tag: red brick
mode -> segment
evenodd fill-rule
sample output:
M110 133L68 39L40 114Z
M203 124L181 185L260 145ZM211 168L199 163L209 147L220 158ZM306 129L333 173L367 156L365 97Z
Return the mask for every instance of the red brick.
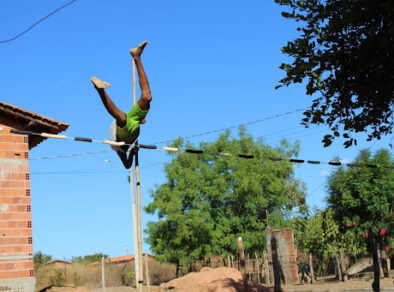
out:
M19 270L32 269L34 266L33 261L15 261L17 262L1 263L0 264L0 271L6 271Z
M30 186L30 182L25 180L20 180L6 181L0 180L0 188L29 188Z
M4 188L0 189L0 196L18 196L25 197L26 195L26 189L7 189Z
M23 212L14 212L12 213L0 213L0 220L17 221L21 220L26 221L31 220L31 213Z
M0 245L21 245L28 244L28 237L0 237Z
M0 143L6 142L7 143L24 143L25 145L24 138L24 137L19 135L0 135Z
M10 271L0 272L0 279L20 278L24 278L29 277L29 269L25 270L13 271Z
M4 150L21 151L28 151L28 144L23 143L0 143L0 150ZM21 137L22 139L24 138L22 137Z
M27 245L22 245L4 246L0 245L0 253L32 253L33 251L32 244L25 244Z
M2 229L0 232L0 236L11 237L15 237L22 236L27 237L32 236L32 229L30 228L25 227L28 226L24 223L24 227L26 228L22 228L6 229Z

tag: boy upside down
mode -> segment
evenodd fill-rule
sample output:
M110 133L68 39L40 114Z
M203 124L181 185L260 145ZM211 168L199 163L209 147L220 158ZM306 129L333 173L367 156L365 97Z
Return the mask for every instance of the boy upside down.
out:
M127 144L133 144L138 138L140 131L140 124L144 124L146 122L145 118L149 110L152 98L149 85L148 80L141 62L141 55L148 41L144 41L136 48L131 49L130 52L135 62L138 74L141 93L139 100L127 114L119 109L108 96L105 90L110 84L95 77L91 77L91 81L100 96L103 103L108 112L115 120L111 123L110 130L110 140L118 142L123 141ZM127 152L130 146L131 145L118 146L110 145L116 151L126 169L128 169L132 166L133 158L137 148L133 148L127 157Z

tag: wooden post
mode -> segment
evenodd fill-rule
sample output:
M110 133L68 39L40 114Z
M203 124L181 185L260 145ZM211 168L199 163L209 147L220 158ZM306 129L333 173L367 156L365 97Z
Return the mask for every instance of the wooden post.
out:
M257 270L257 274L258 284L260 284L260 267L258 257L256 252L255 254L256 262Z
M138 227L137 226L136 205L135 187L134 178L133 167L131 167L129 171L130 171L130 185L131 191L132 211L133 229L133 233L134 253L135 259L134 263L135 267L135 280L136 286L138 289L139 285L138 283L139 277L139 255L138 248L137 231Z
M106 291L105 288L105 270L104 255L101 260L102 276L102 288L104 292Z
M147 254L144 255L145 263L145 268L146 280L148 288L148 292L150 292L150 277L149 272L148 261L147 257L148 258Z
M265 275L264 275L266 282L267 285L271 285L270 278L269 266L268 259L268 253L265 249L263 254L264 260L264 265Z
M246 272L245 263L245 257L243 244L242 237L238 237L237 241L237 245L239 253L240 266L240 270L241 272L244 285L244 290L247 291L248 291L248 285Z

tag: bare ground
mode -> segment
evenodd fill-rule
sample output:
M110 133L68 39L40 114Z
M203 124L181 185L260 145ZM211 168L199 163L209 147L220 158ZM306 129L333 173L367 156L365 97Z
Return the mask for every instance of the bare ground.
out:
M151 287L150 292L178 291L197 292L237 292L244 291L243 289L241 273L235 269L224 267L214 269L210 268L203 268L200 272L187 274L183 277L175 279L167 283L164 283L159 286ZM371 286L373 281L369 280L350 280L344 283L340 282L321 283L287 286L283 286L283 292L302 291L314 291L329 292L333 291L337 292L346 291L372 291ZM102 292L103 290L99 288L94 288L90 289L81 287L75 288L64 288L51 288L48 292ZM274 288L265 285L249 284L248 291L253 292L273 292ZM381 280L382 291L394 291L394 285L392 277ZM139 289L128 287L107 287L104 292L135 292ZM148 292L147 286L145 286L142 292Z

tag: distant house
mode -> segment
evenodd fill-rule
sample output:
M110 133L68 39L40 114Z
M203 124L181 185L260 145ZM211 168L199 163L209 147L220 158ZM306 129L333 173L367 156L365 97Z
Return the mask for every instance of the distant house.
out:
M109 258L109 262L113 264L122 264L132 262L134 262L135 258L135 255L125 255L127 256L122 256ZM143 257L147 257L148 260L152 260L155 258L154 256L147 253L142 253Z
M71 262L63 260L61 260L55 259L57 260L52 260L47 262L46 264L49 265L51 265L55 267L56 268L63 269L70 265L71 263Z
M127 256L122 256L109 258L105 260L106 264L110 263L113 264L125 264L134 262L135 258L135 255L125 255ZM147 257L148 261L153 260L154 260L155 257L153 255L146 253L142 253L143 257ZM94 262L90 265L96 265L100 264L100 262L96 262L98 261Z

